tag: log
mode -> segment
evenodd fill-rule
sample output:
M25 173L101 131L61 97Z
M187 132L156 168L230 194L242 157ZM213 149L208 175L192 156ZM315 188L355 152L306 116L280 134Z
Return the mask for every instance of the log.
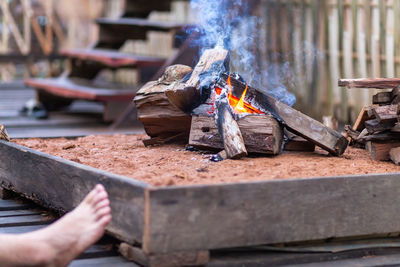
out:
M372 119L374 120L369 120L365 122L365 127L367 130L369 134L373 134L381 132L392 129L395 125L395 123L393 122L384 122L386 121L379 122L378 119Z
M239 119L237 122L243 137L246 149L250 153L254 153L274 155L280 154L282 149L283 135L282 129L278 122L270 115L249 115ZM213 117L209 116L193 116L189 141L189 145L193 146L199 149L212 150L220 150L224 149L223 141L219 133Z
M400 102L400 86L396 86L391 92L391 103L394 104L399 104Z
M166 95L171 103L173 103L176 107L185 112L190 112L209 96L200 88L208 88L212 83L216 81L221 73L229 70L229 53L227 50L220 48L211 49L205 50L198 63L195 67L190 77L186 82L170 88L166 91Z
M223 141L224 146L224 150L226 151L227 158L232 159L239 159L245 156L247 156L247 152L242 134L236 121L231 113L229 104L227 98L221 100L216 102L216 123L218 127L218 131Z
M400 147L395 147L397 148L392 148L389 152L390 159L397 165L400 165Z
M284 146L284 150L287 151L310 152L316 151L315 150L315 144L305 139L290 132L286 130L285 129L284 133L287 138L287 139Z
M338 84L341 87L347 87L348 89L355 88L365 88L386 89L391 89L399 85L400 85L400 78L362 78L360 79L339 79Z
M378 121L379 122L389 123L393 123L393 127L395 122L396 124L398 117L398 105L386 105L384 106L378 106L373 108L372 110L375 117Z
M170 103L165 93L166 90L177 83L186 75L192 71L190 67L182 65L175 65L168 68L162 77L157 81L149 82L139 90L134 100L138 111L138 118L144 125L146 133L152 138L156 138L156 140L147 142L148 144L155 143L162 143L172 137L184 133L180 140L183 142L187 142L190 131L191 117L180 110Z
M400 147L400 142L394 142L396 141L388 142L375 142L371 141L366 143L368 144L366 145L367 149L370 153L371 158L375 160L383 161L387 161L390 160L390 155L389 153L392 148Z
M381 92L374 95L373 96L372 102L373 104L382 105L386 105L391 103L392 99L392 93L390 92Z
M346 138L336 131L325 126L321 123L302 113L268 95L269 92L248 86L248 89L244 99L245 102L262 111L268 113L270 113L290 131L302 137L327 151L333 155L337 156L342 155L347 147L348 143ZM247 85L232 77L231 76L232 90L232 94L236 97L240 97ZM222 87L226 86L226 81L229 75L223 74L216 86Z

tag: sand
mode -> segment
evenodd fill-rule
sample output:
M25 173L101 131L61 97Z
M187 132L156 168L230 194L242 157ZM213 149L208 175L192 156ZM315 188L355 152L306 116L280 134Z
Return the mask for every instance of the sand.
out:
M314 152L286 152L274 157L249 157L238 160L227 160L220 162L213 162L209 160L210 154L202 152L195 152L185 151L183 145L168 145L149 147L145 148L141 140L149 138L145 135L115 135L111 136L90 136L74 139L26 139L12 140L16 143L43 152L103 170L133 178L157 186L164 186L198 184L209 184L297 178L305 178L348 175L388 173L400 172L400 167L390 162L375 161L369 158L369 153L363 150L350 147L341 157L334 157L319 149Z

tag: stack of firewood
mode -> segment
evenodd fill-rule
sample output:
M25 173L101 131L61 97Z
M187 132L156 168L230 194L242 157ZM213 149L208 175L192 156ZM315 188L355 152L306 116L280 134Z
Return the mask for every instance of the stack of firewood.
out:
M373 96L372 105L363 107L353 127L346 125L345 130L348 137L351 141L351 145L359 147L365 147L370 153L372 158L376 160L392 160L395 164L400 164L400 130L399 115L400 111L399 107L400 101L400 79L358 79L354 80L340 80L338 85L350 88L369 88L386 89L393 88L389 91L379 92Z

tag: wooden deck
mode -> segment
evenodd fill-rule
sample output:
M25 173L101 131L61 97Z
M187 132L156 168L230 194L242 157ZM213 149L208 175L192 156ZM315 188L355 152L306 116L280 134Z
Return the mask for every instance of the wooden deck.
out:
M82 101L76 101L68 110L51 112L49 118L45 120L39 120L23 116L18 112L28 100L35 97L35 90L24 86L22 82L16 82L12 84L4 84L0 85L0 124L4 124L11 138L48 137L72 137L89 135L94 134L103 134L144 133L142 126L139 122L134 122L126 126L111 131L108 124L103 122L102 116L104 107L98 103Z
M20 234L29 232L44 228L55 220L55 216L46 210L38 206L27 200L16 197L12 199L0 199L0 234ZM139 266L126 260L119 255L115 247L116 243L112 238L105 236L96 244L92 246L71 263L70 266L134 266L132 267Z

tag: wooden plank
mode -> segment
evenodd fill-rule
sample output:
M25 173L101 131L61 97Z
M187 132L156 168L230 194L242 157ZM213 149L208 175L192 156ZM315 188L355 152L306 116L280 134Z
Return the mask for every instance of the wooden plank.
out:
M20 216L35 215L39 215L44 213L43 211L35 210L28 210L25 209L21 210L16 210L0 211L0 217L5 217Z
M120 257L114 256L116 257L104 257L100 258L75 260L71 262L68 266L73 267L92 266L96 266L100 267L102 266L107 267L111 266L132 267L141 267Z
M400 218L399 207L391 204L400 200L398 189L400 185L399 173L385 174L300 179L210 186L182 187L150 189L147 195L144 242L143 247L146 253L165 253L178 250L192 250L254 245L290 242L304 240L316 240L339 237L368 235L400 231Z
M88 60L97 62L113 68L126 67L133 67L138 66L142 67L149 66L161 66L165 61L165 59L157 57L149 57L120 52L115 50L95 49L75 49L73 50L62 50L60 53L65 56L72 58L78 58L82 60Z
M23 203L16 202L12 200L5 200L1 199L0 202L0 211L15 210L20 210L30 208L33 206L31 204Z
M37 225L41 225L48 224L54 220L41 215L27 215L25 216L20 216L4 217L0 217L0 227L7 227L22 226Z
M338 84L343 87L347 87L348 89L355 88L365 88L386 89L392 89L397 86L400 85L400 78L362 78L360 79L339 79Z
M375 160L386 161L390 160L390 155L389 153L392 148L395 148L400 146L400 142L393 141L381 142L374 142L372 141L367 143L368 149L368 150L371 154L371 158Z
M98 183L102 183L107 190L111 204L112 214L113 220L106 229L109 233L129 243L141 242L143 229L143 202L144 190L147 186L147 184L96 169L42 153L8 142L0 141L0 154L7 155L0 163L0 180L1 186L20 193L26 197L38 202L43 205L58 210L69 211L79 204L85 195ZM24 168L20 168L21 162L24 162ZM32 173L36 175L32 179ZM52 191L47 189L52 187Z
M42 229L47 226L45 225L30 225L26 226L22 226L6 227L1 227L0 230L0 234L19 234L26 233L34 231L41 229Z
M111 88L113 87L100 89L95 87L91 87L87 85L82 85L77 83L70 79L60 78L55 79L31 79L25 80L26 85L36 88L40 90L44 90L49 93L66 98L78 99L82 99L94 101L100 101L104 102L111 101L132 101L136 94L136 88L128 89L122 89L118 90Z

